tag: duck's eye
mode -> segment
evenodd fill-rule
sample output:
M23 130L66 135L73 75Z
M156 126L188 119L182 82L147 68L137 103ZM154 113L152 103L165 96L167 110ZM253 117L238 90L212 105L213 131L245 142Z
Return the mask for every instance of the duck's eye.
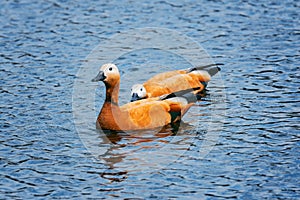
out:
M143 91L143 88L140 88L140 91Z
M109 71L112 71L112 67L111 68L110 66Z

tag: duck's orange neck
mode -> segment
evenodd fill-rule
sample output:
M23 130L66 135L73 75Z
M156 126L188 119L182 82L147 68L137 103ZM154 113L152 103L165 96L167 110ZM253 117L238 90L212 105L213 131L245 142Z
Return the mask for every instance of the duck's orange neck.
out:
M118 100L119 90L119 86L120 84L118 80L115 84L105 84L106 88L106 97L105 102L109 102L113 104L118 105Z

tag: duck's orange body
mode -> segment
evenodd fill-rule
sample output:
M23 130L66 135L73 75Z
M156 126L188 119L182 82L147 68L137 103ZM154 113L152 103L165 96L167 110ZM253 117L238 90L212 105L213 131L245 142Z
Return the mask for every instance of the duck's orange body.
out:
M111 130L129 130L148 129L157 127L161 127L170 123L171 123L171 117L169 113L171 107L166 103L162 101L154 101L150 103L145 103L139 106L131 105L126 105L126 107L120 107L109 102L105 102L98 116L97 121L97 127L99 128Z
M200 94L200 92L204 90L207 84L211 80L211 75L217 72L220 69L215 66L214 71L198 70L196 67L195 70L179 70L166 72L158 74L148 80L142 84L136 84L132 86L131 93L131 97L132 97L131 101L133 101L155 97L183 90L195 88L195 94Z
M179 98L170 98L163 100L156 98L152 98L134 102L126 104L122 106L118 106L118 95L119 91L120 77L118 69L115 65L111 64L106 64L101 67L99 74L93 81L104 81L106 88L106 98L101 110L98 116L97 121L97 127L108 130L129 130L148 129L157 127L161 127L170 123L178 121L183 116L193 103ZM177 115L174 118L174 112ZM171 112L173 115L172 117Z
M197 91L202 91L205 87L206 86L202 83L204 82L208 82L210 79L210 75L205 71L200 72L196 71L198 72L194 72L183 74L185 73L175 75L173 76L168 76L176 73L168 73L167 76L168 78L163 79L159 79L156 77L154 77L145 82L143 85L147 92L146 94L146 98L157 97L166 94L179 91L181 90L185 90L191 88L197 88ZM166 76L160 76L161 78Z

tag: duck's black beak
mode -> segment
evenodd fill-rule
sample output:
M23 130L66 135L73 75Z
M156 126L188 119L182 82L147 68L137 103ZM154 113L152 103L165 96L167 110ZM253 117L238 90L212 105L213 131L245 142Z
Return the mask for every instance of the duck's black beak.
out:
M141 99L138 95L137 93L133 93L131 98L131 102L133 102Z
M104 81L106 77L107 76L105 76L103 71L100 71L97 76L93 79L92 78L92 82Z

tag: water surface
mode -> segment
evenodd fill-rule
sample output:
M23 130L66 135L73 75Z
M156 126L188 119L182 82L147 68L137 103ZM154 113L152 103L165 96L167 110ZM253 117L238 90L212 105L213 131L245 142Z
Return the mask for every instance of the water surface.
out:
M58 198L84 198L115 199L136 198L147 199L151 198L164 199L223 199L227 198L250 199L300 199L299 178L299 92L300 38L299 9L300 5L298 1L245 1L238 3L227 1L184 1L120 2L40 1L19 0L1 2L0 14L0 63L1 85L0 90L1 120L0 163L1 167L0 196L7 199ZM182 130L175 136L164 134L154 136L148 133L134 137L125 135L110 135L113 144L104 143L108 152L98 159L86 148L75 126L72 107L72 98L74 83L78 80L77 73L91 51L99 44L115 34L135 28L159 27L178 31L193 39L204 47L215 62L224 64L219 78L223 81L226 93L225 122L220 130L215 130L218 137L216 143L206 156L199 156L205 147L210 148L212 143L206 137L209 129L208 122L213 122L210 111L217 105L211 98L219 90L217 82L211 83L207 100L199 103L186 117ZM159 52L150 49L130 52L115 60L121 69L133 69L133 64L142 67L149 63L153 66L188 67L191 63L169 52ZM156 158L177 158L171 162L156 162L151 171L149 159L152 155ZM99 138L99 146L103 145L103 136L90 128L89 133ZM101 97L104 88L99 84L95 97ZM96 105L94 109L95 118L101 102L95 101ZM173 65L175 61L181 65Z

